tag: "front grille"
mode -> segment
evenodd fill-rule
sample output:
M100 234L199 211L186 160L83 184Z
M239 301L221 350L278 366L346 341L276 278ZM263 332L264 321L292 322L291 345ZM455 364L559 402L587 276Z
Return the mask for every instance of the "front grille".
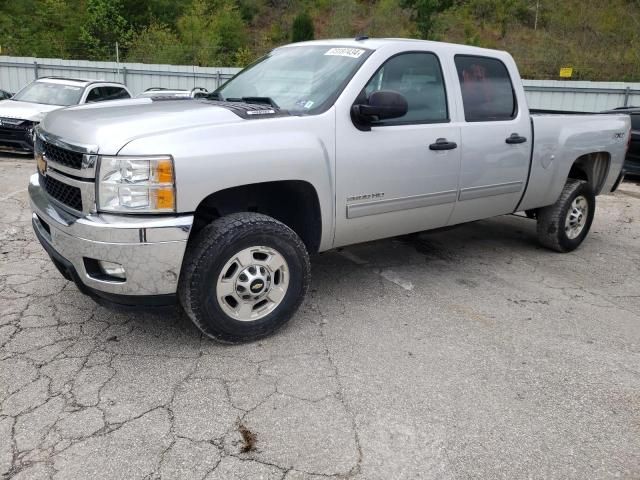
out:
M45 141L38 139L42 151L47 159L68 168L81 169L82 165L83 155L84 154L61 148Z
M32 144L30 130L32 122L23 121L21 125L13 125L3 122L0 128L0 145L18 147L32 149Z
M23 129L13 128L0 127L0 137L9 139L13 139L22 141L28 138L28 132Z
M40 175L40 183L48 194L59 202L77 211L82 211L82 197L80 188L63 183L49 176Z

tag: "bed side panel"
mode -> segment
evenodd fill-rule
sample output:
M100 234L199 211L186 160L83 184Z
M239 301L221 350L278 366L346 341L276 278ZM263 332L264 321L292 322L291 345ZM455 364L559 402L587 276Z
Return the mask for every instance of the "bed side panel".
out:
M604 152L610 157L608 171L601 193L608 193L620 172L625 155L630 126L630 121L628 115L554 115L532 116L534 131L534 145L530 179L526 192L518 210L538 208L552 204L557 200L568 177L569 172L575 160L586 154Z

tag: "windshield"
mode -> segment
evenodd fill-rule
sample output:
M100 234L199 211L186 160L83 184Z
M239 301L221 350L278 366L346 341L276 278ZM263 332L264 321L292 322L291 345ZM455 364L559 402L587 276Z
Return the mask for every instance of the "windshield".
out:
M34 103L53 105L65 106L78 104L83 92L84 88L79 86L68 85L57 83L42 82L38 81L30 84L17 93L12 100Z
M319 46L284 47L273 51L256 63L248 67L213 93L221 100L239 100L248 97L269 99L279 107L293 114L313 113L322 109L328 103L332 103L354 73L364 61L370 51L362 48Z

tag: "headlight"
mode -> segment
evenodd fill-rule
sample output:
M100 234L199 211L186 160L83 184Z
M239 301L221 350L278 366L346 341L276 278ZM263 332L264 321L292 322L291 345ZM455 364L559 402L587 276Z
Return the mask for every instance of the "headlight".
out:
M136 157L100 156L99 161L98 176L98 210L103 211L130 213L153 213L172 212L176 211L175 186L173 159L169 156Z

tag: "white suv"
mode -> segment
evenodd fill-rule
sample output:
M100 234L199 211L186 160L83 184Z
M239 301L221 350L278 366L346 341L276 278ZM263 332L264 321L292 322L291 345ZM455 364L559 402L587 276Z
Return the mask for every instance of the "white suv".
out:
M120 83L91 80L62 78L58 77L44 77L34 81L23 88L8 100L0 101L0 151L19 153L31 153L33 149L32 133L34 126L38 124L48 112L71 105L100 102L110 100L132 98L128 88Z

